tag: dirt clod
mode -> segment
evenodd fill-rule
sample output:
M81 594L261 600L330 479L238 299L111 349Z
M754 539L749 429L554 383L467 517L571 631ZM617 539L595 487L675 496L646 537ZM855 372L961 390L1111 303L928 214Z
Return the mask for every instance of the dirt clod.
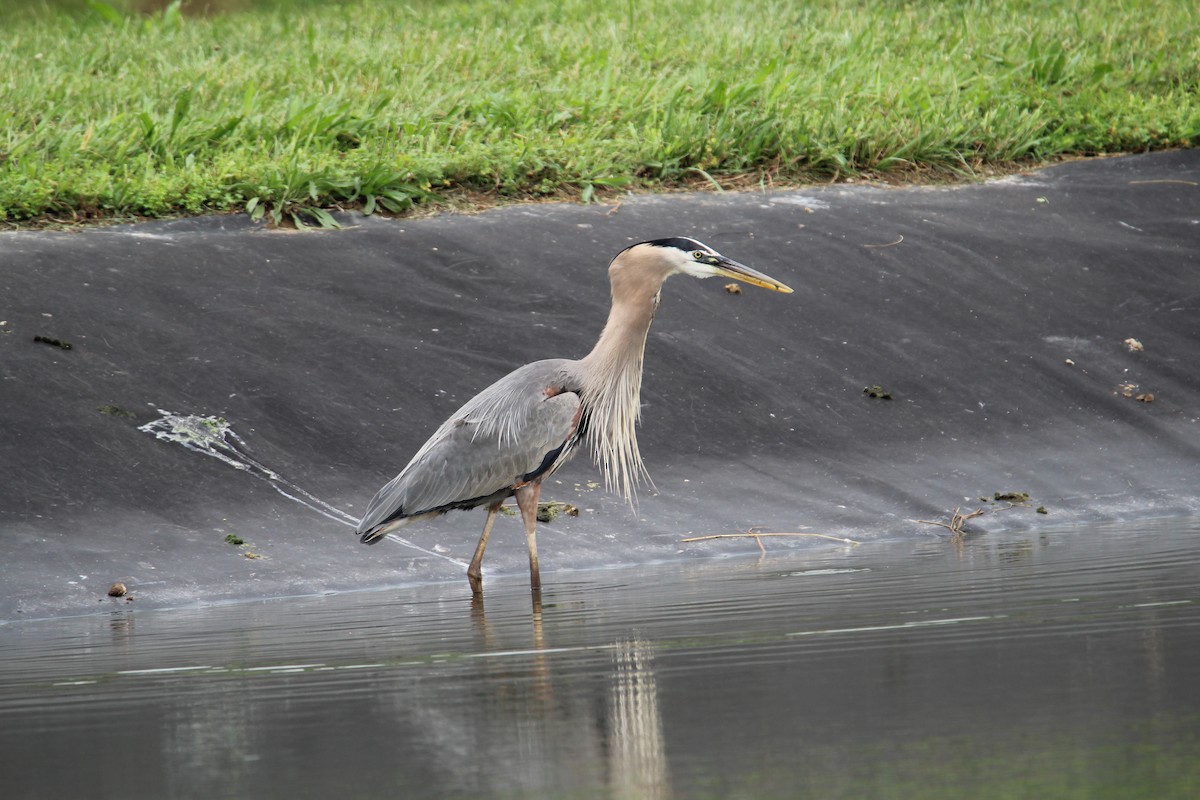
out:
M56 347L65 350L71 350L74 346L69 342L53 337L38 335L33 338L33 342L41 343Z
M555 501L543 502L538 504L537 518L539 522L547 523L552 521L562 514L575 517L579 515L579 509L576 505Z

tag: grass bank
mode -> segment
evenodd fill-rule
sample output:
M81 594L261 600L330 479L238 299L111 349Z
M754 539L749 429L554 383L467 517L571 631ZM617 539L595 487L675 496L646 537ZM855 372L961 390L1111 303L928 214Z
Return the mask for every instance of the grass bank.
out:
M415 204L453 203L456 198L573 197L588 200L611 189L794 182L866 173L964 174L1061 156L1200 145L1200 15L1193 0L977 0L910 4L848 0L475 0L471 2L199 2L143 13L118 0L33 4L0 0L0 219L12 224L247 210L256 215L327 222L321 208L354 206L400 213ZM190 11L224 5L233 10L194 15Z

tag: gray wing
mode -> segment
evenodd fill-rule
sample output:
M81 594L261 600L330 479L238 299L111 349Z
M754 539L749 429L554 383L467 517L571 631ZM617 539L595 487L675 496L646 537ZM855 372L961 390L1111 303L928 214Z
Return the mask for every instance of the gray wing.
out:
M379 535L381 526L394 527L401 519L458 508L471 508L496 495L505 493L534 473L550 467L546 462L551 455L558 464L575 436L580 414L578 387L570 384L570 361L551 360L531 363L507 375L478 394L447 420L415 455L406 467L373 498L358 526L357 533Z

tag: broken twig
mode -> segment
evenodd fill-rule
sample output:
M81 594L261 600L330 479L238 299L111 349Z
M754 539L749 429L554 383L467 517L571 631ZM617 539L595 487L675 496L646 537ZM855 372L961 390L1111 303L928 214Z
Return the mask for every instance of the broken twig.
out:
M873 248L878 248L889 247L897 245L904 241L903 235L899 235L899 237L896 241L888 243L882 244L863 244L862 247Z
M752 530L746 532L727 534L717 534L686 538L679 541L686 543L718 539L741 538L754 538L762 554L765 554L765 549L761 541L762 537L812 537L821 538L857 546L861 543L848 538L821 533L801 532L760 532Z
M967 514L961 513L960 507L956 507L952 514L950 522L923 520L913 520L918 523L938 526L946 528L956 535L962 535L964 531L964 525L969 520L984 515L990 511L996 512L1010 509L1018 506L1027 507L1027 504L1018 504L1010 502L1008 505L989 509L979 508Z

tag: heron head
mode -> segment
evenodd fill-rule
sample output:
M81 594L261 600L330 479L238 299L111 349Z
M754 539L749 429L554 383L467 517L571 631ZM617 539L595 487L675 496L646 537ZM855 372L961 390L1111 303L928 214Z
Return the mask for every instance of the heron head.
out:
M722 255L710 247L694 239L686 237L675 237L644 242L634 247L653 247L658 256L669 263L668 274L683 274L698 278L719 276L784 293L792 293L792 289L778 280Z

